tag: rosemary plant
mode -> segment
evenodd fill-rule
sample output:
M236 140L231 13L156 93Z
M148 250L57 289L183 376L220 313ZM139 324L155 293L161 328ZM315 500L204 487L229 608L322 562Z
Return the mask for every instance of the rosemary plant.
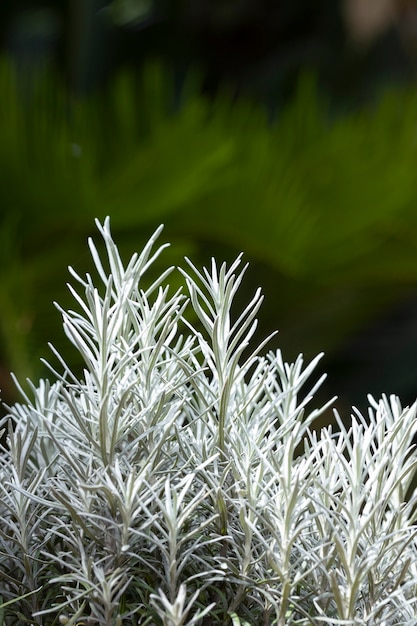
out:
M321 354L305 367L302 356L289 365L279 351L263 354L265 343L251 347L262 297L258 290L242 313L232 317L233 302L244 273L240 257L229 267L214 263L200 272L189 260L182 270L189 296L170 291L167 280L171 267L146 288L142 277L165 246L154 248L160 227L144 249L124 266L106 221L97 225L105 244L107 262L103 261L93 241L88 241L100 285L88 273L84 278L71 269L76 310L61 310L64 331L85 362L82 376L77 376L53 347L59 366L50 366L55 382L43 380L18 404L10 407L1 427L7 431L7 442L1 452L0 483L0 625L142 626L369 625L417 624L416 497L411 488L417 460L412 443L416 428L416 405L403 409L396 397L371 400L368 416L353 411L349 428L335 412L336 426L314 431L314 420L332 404L310 409L313 395L324 379L309 383Z

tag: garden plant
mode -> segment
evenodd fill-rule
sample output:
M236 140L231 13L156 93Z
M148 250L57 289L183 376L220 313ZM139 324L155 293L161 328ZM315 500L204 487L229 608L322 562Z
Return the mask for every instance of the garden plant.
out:
M74 372L54 346L50 367L54 381L42 380L28 392L21 386L22 402L9 407L1 425L5 432L0 471L0 625L85 626L278 625L417 625L417 594L416 497L414 493L416 406L402 408L398 397L371 398L367 416L354 410L348 424L335 410L335 425L315 430L315 419L329 411L335 400L314 409L314 395L324 377L313 378L320 355L305 365L301 354L293 363L286 363L280 350L268 351L269 338L252 346L262 296L258 290L243 311L236 310L235 298L245 272L241 257L229 266L215 262L200 271L188 258L179 271L185 280L185 293L170 288L168 278L174 267L148 281L147 271L166 246L155 247L160 227L141 252L124 265L106 220L98 225L105 248L88 241L96 270L84 277L70 268L75 310L61 310L65 334L85 362L83 371Z

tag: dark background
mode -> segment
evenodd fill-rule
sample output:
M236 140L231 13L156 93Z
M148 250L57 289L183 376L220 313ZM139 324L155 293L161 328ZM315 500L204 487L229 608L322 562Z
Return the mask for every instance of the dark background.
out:
M366 393L399 393L405 404L415 400L417 385L417 219L415 95L417 10L415 2L392 2L387 13L374 20L355 14L353 4L327 0L161 0L112 2L81 0L45 2L5 0L0 4L0 45L5 65L0 86L0 115L3 107L2 176L0 183L2 250L0 267L2 308L0 361L3 396L8 403L17 397L8 373L12 369L20 380L46 375L38 357L48 355L46 344L50 339L61 349L64 343L52 301L66 302L63 290L68 262L85 272L90 268L84 239L94 231L92 218L110 213L117 238L127 255L140 246L162 220L166 223L166 238L202 264L212 255L229 260L242 250L251 263L242 302L260 285L267 296L260 317L260 337L279 327L280 335L271 347L281 346L289 360L302 350L307 358L324 349L323 369L329 373L325 394L339 394L341 407L366 404ZM286 192L273 180L279 163L280 172L292 171ZM57 162L60 145L71 150L77 166ZM247 163L254 182L235 173ZM85 116L82 133L76 126L78 105ZM132 87L124 89L119 76L129 76ZM192 166L201 159L202 165L194 175ZM306 200L296 212L298 195ZM113 192L116 201L104 207Z
M392 2L393 15L379 18L383 26L364 24L362 34L348 17L347 5L361 4L356 0L342 2L334 0L245 0L121 0L110 2L105 0L37 1L4 0L1 5L1 48L22 64L31 67L46 60L56 66L72 89L86 91L102 87L120 68L127 67L137 70L152 57L162 58L175 68L179 75L197 65L204 75L203 91L211 96L226 84L233 98L246 93L274 108L292 93L300 72L309 68L318 73L321 83L342 102L358 103L387 83L410 80L414 73L413 35L415 7L413 2ZM379 5L365 0L364 5ZM381 0L381 6L390 4Z

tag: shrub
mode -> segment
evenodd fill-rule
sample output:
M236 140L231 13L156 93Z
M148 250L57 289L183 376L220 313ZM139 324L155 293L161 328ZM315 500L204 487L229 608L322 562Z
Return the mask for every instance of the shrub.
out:
M316 410L309 407L321 380L308 384L321 354L305 367L301 354L292 365L285 362L279 350L262 356L264 345L250 347L262 298L259 290L241 314L235 312L233 302L244 273L240 257L230 266L213 264L200 272L188 259L188 271L181 270L190 296L172 292L166 282L171 267L148 287L143 276L165 246L153 251L160 227L141 253L124 266L106 220L98 226L106 247L108 270L92 240L89 244L101 289L89 274L84 278L69 269L79 288L70 287L78 311L61 310L65 334L84 359L84 374L77 376L53 347L60 366L49 366L56 380L32 385L33 400L22 390L25 402L7 408L7 444L1 450L0 502L1 522L0 624L73 625L200 625L417 624L417 553L414 527L416 498L411 489L416 460L413 445L416 406L403 410L397 398L370 399L369 415L353 412L349 428L335 412L336 427L314 431L314 421L333 401Z

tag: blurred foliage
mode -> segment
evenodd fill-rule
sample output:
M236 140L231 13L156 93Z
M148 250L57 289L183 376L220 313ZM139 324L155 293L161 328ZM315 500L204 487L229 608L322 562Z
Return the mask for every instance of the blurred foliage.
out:
M141 76L121 75L101 94L79 100L70 96L51 75L30 77L17 73L5 60L0 67L0 89L3 111L0 121L0 183L2 212L0 226L0 318L3 397L13 398L6 372L13 370L20 380L42 374L39 356L47 356L46 341L60 344L61 323L51 301L68 302L64 288L68 262L84 273L91 266L84 250L85 237L94 232L93 217L111 216L114 235L128 254L139 248L159 223L166 223L166 238L174 244L168 255L172 263L180 263L184 253L206 262L211 254L230 260L242 249L250 263L246 284L249 290L262 285L267 297L260 333L281 328L278 340L289 358L301 351L309 356L319 351L334 352L372 316L403 296L417 283L417 176L417 89L390 90L372 107L337 117L310 75L303 76L296 97L271 122L260 107L219 94L212 102L201 96L197 77L190 75L179 93L172 76L159 66L148 65Z
M108 9L113 20L119 24L140 24L147 20L151 15L154 8L154 4L153 0L114 0L109 5Z

